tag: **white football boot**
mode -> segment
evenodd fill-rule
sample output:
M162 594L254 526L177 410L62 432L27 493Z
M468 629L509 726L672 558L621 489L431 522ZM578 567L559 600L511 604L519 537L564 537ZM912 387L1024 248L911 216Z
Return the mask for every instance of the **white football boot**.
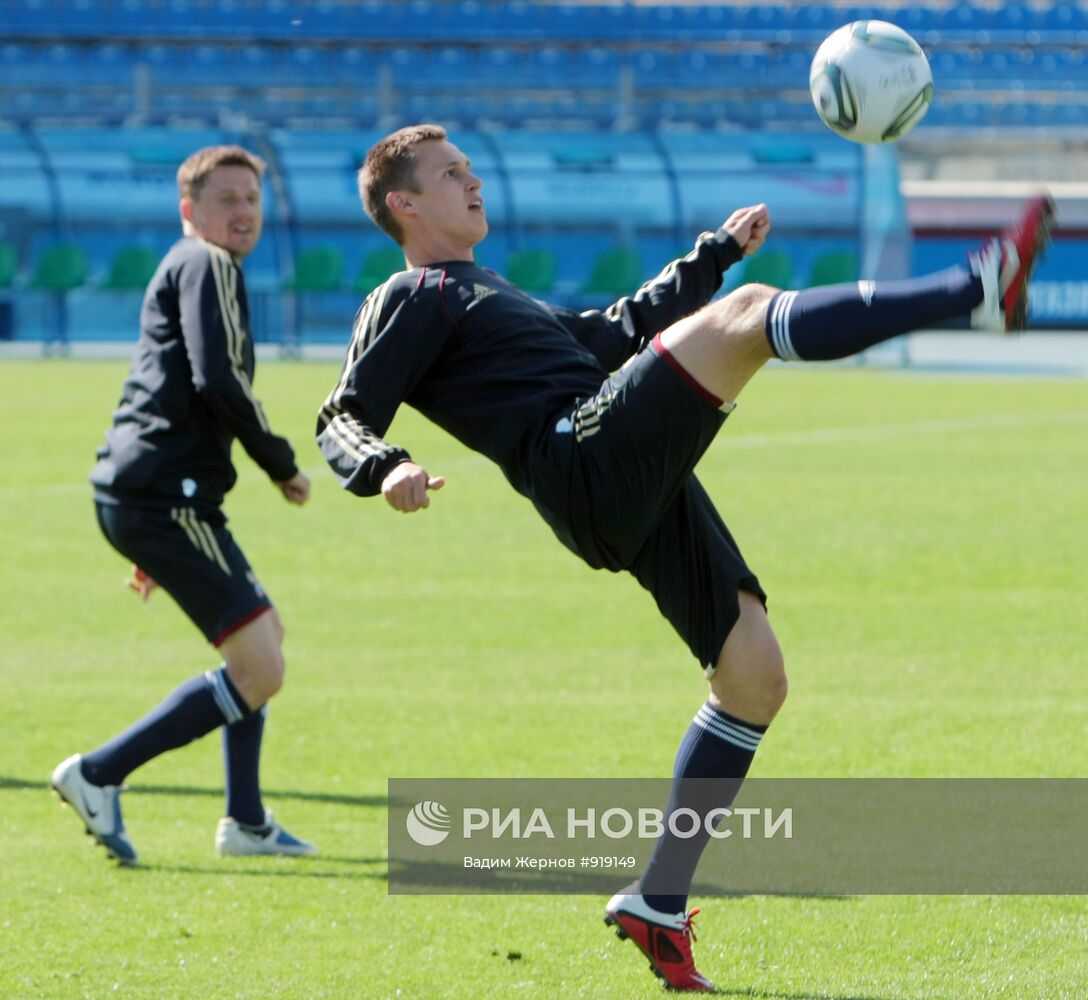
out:
M52 773L51 786L63 801L72 807L83 822L87 833L106 849L107 853L123 865L133 865L138 861L138 855L125 832L120 810L119 797L122 788L118 786L98 786L84 779L81 768L81 755L75 754L60 763Z
M218 856L277 855L296 856L311 856L317 854L317 846L293 836L274 820L272 810L267 810L265 816L267 831L263 834L244 829L233 817L224 817L218 823L215 838L215 851Z

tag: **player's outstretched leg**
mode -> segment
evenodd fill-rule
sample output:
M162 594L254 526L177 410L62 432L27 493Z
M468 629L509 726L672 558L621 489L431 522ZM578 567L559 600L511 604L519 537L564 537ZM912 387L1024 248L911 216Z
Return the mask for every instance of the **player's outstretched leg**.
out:
M785 360L814 361L849 357L892 337L968 315L975 329L1010 331L1024 328L1028 282L1035 264L1049 242L1055 204L1045 195L1029 200L1016 224L970 255L967 266L957 266L923 277L898 281L865 281L774 294L768 303L764 326L766 337L775 355Z
M137 863L138 855L125 832L120 810L119 797L122 789L116 785L99 786L89 781L83 776L81 755L75 754L60 763L53 771L51 785L63 802L71 806L83 822L87 833L95 838L96 842L105 848L108 854L122 864L131 865Z

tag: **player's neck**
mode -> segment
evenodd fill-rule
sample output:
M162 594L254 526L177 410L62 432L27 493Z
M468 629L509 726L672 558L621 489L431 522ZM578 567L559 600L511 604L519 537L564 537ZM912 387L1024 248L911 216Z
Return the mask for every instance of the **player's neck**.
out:
M438 262L461 261L474 263L474 246L437 239L415 240L410 239L405 242L403 249L409 269L426 266Z

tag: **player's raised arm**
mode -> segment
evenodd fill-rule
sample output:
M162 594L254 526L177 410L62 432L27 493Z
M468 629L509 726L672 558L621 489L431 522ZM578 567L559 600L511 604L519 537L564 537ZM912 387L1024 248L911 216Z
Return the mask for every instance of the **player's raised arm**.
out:
M764 206L755 206L734 213L718 231L701 234L691 252L670 262L653 278L603 311L589 310L578 313L551 306L555 315L582 344L594 353L606 370L614 370L647 345L657 333L707 304L721 287L723 272L761 245L769 227L769 214Z

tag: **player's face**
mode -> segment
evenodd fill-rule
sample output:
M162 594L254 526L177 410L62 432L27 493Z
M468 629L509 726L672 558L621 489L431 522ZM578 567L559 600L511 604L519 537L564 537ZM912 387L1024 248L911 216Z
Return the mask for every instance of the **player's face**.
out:
M186 199L189 203L189 212L186 216L196 235L227 250L239 261L254 249L262 230L261 184L253 171L244 166L224 165L215 168L208 177L197 199Z
M418 226L431 239L439 239L452 245L473 247L487 235L488 227L481 191L482 181L472 173L467 157L451 142L438 140L419 143L416 156L416 186L421 190L408 194Z

